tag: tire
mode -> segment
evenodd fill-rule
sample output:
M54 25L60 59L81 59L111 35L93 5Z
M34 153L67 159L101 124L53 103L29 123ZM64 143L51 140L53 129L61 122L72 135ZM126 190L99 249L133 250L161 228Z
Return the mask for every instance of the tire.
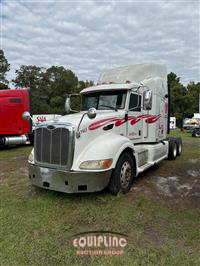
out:
M177 156L180 156L182 152L182 139L180 138L175 138L175 140L177 147Z
M111 193L115 195L116 195L120 192L125 193L123 194L128 193L131 187L133 182L134 172L134 163L132 158L130 154L126 152L125 152L119 158L115 168L113 171L108 188Z
M169 139L169 144L168 159L171 160L175 160L177 155L177 147L176 140L174 139Z
M192 137L200 137L200 129L194 129L192 133Z

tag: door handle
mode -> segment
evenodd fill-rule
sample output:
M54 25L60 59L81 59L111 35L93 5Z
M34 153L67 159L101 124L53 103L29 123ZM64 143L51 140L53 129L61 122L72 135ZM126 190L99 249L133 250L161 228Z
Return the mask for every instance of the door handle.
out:
M115 124L110 124L108 125L104 127L103 126L103 130L106 130L104 131L112 129L114 125Z

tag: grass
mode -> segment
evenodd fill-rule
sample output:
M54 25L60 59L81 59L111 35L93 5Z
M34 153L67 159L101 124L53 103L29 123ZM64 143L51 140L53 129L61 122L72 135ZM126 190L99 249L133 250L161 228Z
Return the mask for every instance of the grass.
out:
M177 160L173 162L179 164L188 163L188 157L190 160L195 158L199 159L200 157L200 138L198 138L192 137L192 133L190 132L184 132L179 129L174 129L176 130L170 130L170 135L168 136L176 137L180 137L183 141L185 145L183 145L184 152L182 153L181 157ZM168 161L168 165L169 164L172 162Z
M1 252L0 265L4 266L43 265L53 266L58 265L138 265L171 265L200 265L200 210L199 205L193 204L192 200L186 200L181 198L167 199L156 195L150 196L144 193L138 193L133 191L126 195L119 194L117 197L105 192L90 194L75 194L71 195L36 189L30 186L27 175L23 170L26 166L25 161L32 147L22 147L0 151L0 166L3 172L0 173L2 179L1 186ZM77 233L91 230L104 230L113 231L129 235L132 239L127 239L128 245L123 249L125 254L112 256L106 255L100 256L96 255L76 255L76 250L73 246L71 236ZM183 155L177 159L178 168L191 158L198 159L198 151L197 140L184 133L179 134L184 136L184 140L190 142L185 148ZM165 161L161 165L170 166L175 162ZM179 131L173 131L171 135L178 135ZM17 160L18 155L22 158Z
M191 140L191 137L193 142L198 142L199 140L199 138L196 138L192 137L192 132L187 132L181 131L181 130L177 128L177 129L170 130L170 134L168 135L175 137L180 137L184 140Z
M14 147L9 147L5 149L1 148L0 151L0 160L5 159L7 159L15 157L19 158L19 157L24 155L24 154L28 156L28 155L30 152L32 148L31 146L19 146L21 145L17 146L13 148Z

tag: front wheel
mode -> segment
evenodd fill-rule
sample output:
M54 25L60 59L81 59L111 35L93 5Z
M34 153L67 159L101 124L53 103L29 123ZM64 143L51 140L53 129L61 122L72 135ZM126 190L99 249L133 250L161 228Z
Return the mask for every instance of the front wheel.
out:
M110 192L116 195L118 192L127 193L128 193L131 187L133 182L134 172L134 165L132 157L129 153L123 153L120 157L114 170L113 171L110 182L108 187Z

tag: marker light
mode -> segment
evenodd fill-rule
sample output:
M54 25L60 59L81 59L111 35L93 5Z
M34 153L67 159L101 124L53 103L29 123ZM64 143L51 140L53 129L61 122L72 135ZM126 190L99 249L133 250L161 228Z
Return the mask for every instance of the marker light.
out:
M110 168L110 167L112 164L112 159L108 159L106 160L93 160L82 162L80 165L80 169L88 169L93 170L102 169L106 169Z
M33 163L34 158L33 157L33 153L31 152L28 158L28 162L31 163Z

